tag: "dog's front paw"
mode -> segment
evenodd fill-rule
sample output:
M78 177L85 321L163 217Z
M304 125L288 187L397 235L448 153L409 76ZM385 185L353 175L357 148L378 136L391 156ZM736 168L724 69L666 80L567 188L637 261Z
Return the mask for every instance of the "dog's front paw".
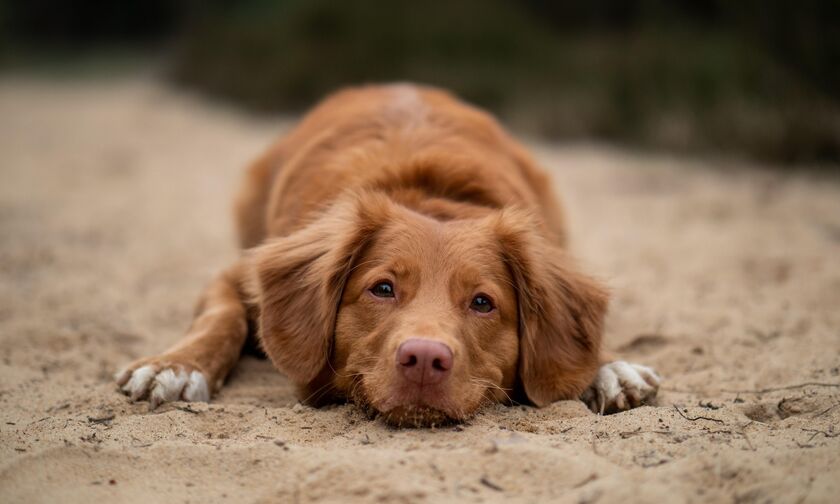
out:
M648 403L654 399L657 393L661 379L655 371L648 367L623 361L615 361L604 365L600 368L593 383L584 393L581 398L596 413L612 413L622 411Z
M210 392L206 376L192 365L175 362L171 359L161 357L137 361L115 375L115 380L121 388L122 392L129 396L132 401L136 401L148 398L152 410L162 403L182 400L193 402L207 402L210 398Z

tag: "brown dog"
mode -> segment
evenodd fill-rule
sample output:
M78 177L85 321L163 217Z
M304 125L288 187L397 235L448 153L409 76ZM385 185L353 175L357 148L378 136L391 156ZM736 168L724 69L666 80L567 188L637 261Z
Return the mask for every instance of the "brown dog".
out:
M627 409L655 396L660 379L648 368L623 362L602 363L600 352L607 293L596 281L580 273L564 249L566 238L563 216L546 175L493 118L439 90L409 85L352 88L329 97L250 168L235 205L243 256L205 291L186 338L162 355L136 361L116 376L120 386L134 400L148 397L153 407L168 400L206 401L222 385L254 325L260 345L278 369L298 384L301 399L314 404L345 399L380 413L391 423L422 425L467 418L488 401L529 401L538 406L582 396L598 411Z

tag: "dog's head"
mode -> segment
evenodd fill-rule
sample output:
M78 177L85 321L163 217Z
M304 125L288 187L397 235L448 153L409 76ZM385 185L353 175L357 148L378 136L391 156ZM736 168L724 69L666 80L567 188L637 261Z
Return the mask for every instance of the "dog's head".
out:
M275 365L301 387L301 396L311 402L341 396L374 410L393 423L423 425L467 418L487 401L509 401L517 390L538 406L579 395L589 383L597 368L601 329L607 294L592 280L577 272L563 251L542 237L536 219L519 210L505 210L473 220L436 220L410 210L377 193L364 193L341 199L307 227L252 251L260 314L259 333L262 346Z

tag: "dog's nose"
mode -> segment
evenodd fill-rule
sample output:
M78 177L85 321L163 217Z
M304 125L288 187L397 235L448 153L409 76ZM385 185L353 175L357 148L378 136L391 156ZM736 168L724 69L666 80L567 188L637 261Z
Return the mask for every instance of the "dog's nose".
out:
M401 344L397 351L397 366L402 375L408 380L419 385L439 383L448 376L453 364L453 355L451 349L446 345L440 342L423 339L409 339Z

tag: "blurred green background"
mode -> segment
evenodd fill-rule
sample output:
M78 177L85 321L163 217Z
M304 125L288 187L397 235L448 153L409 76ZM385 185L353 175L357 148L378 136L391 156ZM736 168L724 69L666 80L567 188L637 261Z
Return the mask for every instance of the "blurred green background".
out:
M411 80L443 86L491 110L517 130L555 140L596 139L647 148L733 154L776 163L838 164L840 157L840 4L837 0L763 1L686 0L586 1L514 0L386 1L362 0L220 0L216 1L176 0L24 0L0 3L0 65L11 68L47 61L70 65L102 53L113 59L146 53L161 62L168 79L254 110L269 112L299 112L330 91L343 85L376 81Z

